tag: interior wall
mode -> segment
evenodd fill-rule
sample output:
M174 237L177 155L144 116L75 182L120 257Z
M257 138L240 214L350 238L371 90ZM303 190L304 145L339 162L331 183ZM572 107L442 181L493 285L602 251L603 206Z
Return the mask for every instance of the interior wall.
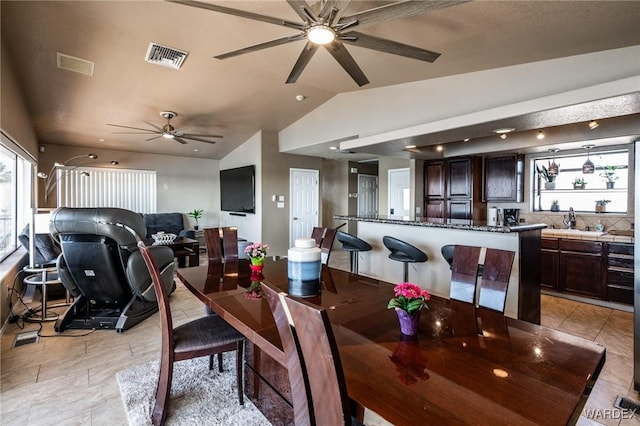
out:
M378 214L383 217L387 217L389 215L388 206L388 172L390 169L407 168L411 168L413 163L409 160L386 157L380 157L378 165L378 174L379 178L378 181L379 207ZM412 192L414 192L414 187L412 187ZM413 174L410 170L410 175L414 175Z
M255 199L256 211L254 215L249 213L244 216L239 216L229 212L221 211L220 216L220 226L236 226L238 229L238 237L254 242L264 241L262 233L263 201L262 189L263 183L263 157L262 146L263 132L258 132L229 154L220 160L219 170L223 170L251 165L255 165ZM218 181L218 193L219 191L219 179Z
M345 222L333 220L334 215L340 214L341 215L348 211L350 202L354 199L349 197L349 184L350 180L349 167L349 163L342 160L334 160L324 159L322 165L322 172L320 188L320 203L322 206L321 226L331 228L336 228ZM344 228L341 228L342 231L348 231Z
M185 214L195 209L203 209L203 217L198 221L201 228L219 225L220 221L219 161L215 160L142 153L137 154L129 152L95 148L91 149L64 145L42 144L44 151L39 154L39 171L49 173L54 162L62 162L76 155L94 153L99 156L97 160L88 160L79 159L68 163L72 165L81 164L93 167L112 167L141 170L155 170L157 186L157 212L177 212ZM49 196L49 206L55 206L55 189ZM42 183L39 189L40 205L44 206L43 193L44 189ZM119 166L113 166L109 164L113 160L119 161ZM185 216L190 225L194 225L196 221Z

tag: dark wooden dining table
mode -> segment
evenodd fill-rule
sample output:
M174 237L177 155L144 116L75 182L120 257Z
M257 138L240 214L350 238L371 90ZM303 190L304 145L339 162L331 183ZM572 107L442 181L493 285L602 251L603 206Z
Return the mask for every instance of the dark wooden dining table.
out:
M564 425L576 419L605 361L605 348L595 343L541 326L498 314L478 332L474 307L432 295L428 309L421 314L419 334L413 338L401 335L396 313L386 307L394 292L392 284L324 266L322 274L322 293L305 300L327 308L338 344L349 396L361 417L365 406L395 425L438 424L537 424ZM246 261L207 265L178 270L178 277L193 294L247 337L245 392L273 424L292 424L292 411L287 402L289 394L284 355L278 334L269 306L256 289L261 282L286 292L288 288L287 259L268 258L261 276L252 273Z

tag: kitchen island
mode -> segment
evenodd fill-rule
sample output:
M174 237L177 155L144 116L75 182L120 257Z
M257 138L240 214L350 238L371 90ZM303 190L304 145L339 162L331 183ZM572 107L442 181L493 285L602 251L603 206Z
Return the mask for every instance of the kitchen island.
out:
M441 254L441 247L450 244L469 245L515 251L515 258L510 277L505 308L505 315L534 323L540 325L540 254L541 230L545 228L546 224L524 224L516 226L488 226L486 222L462 220L422 219L408 220L379 217L364 217L336 215L333 219L340 220L357 221L357 236L371 244L373 249L369 252L360 253L359 264L359 274L389 282L398 282L402 280L402 263L388 259L389 252L382 242L383 236L388 235L402 240L423 250L429 258L427 262L409 264L409 280L438 296L449 297L451 273L448 264Z

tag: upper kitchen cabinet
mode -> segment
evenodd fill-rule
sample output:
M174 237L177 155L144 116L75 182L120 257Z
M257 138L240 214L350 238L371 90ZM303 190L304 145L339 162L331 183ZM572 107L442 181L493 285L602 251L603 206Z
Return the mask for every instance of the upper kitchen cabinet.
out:
M485 157L484 162L484 200L490 202L524 202L524 181L523 177L524 167L524 160L523 156L515 154L492 157Z
M427 161L424 165L424 213L426 217L432 218L451 219L486 220L486 204L482 203L481 197L482 185L482 159L478 157L455 157L450 159Z

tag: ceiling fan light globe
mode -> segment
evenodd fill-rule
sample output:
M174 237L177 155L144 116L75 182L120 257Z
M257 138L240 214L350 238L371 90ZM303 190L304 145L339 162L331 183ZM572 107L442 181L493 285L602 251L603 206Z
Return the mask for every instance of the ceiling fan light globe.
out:
M331 42L335 39L336 35L334 30L330 27L325 25L317 25L310 27L306 34L309 41L315 44L323 45L327 44Z
M175 136L173 134L169 133L164 133L163 132L162 137L169 139L173 139Z

